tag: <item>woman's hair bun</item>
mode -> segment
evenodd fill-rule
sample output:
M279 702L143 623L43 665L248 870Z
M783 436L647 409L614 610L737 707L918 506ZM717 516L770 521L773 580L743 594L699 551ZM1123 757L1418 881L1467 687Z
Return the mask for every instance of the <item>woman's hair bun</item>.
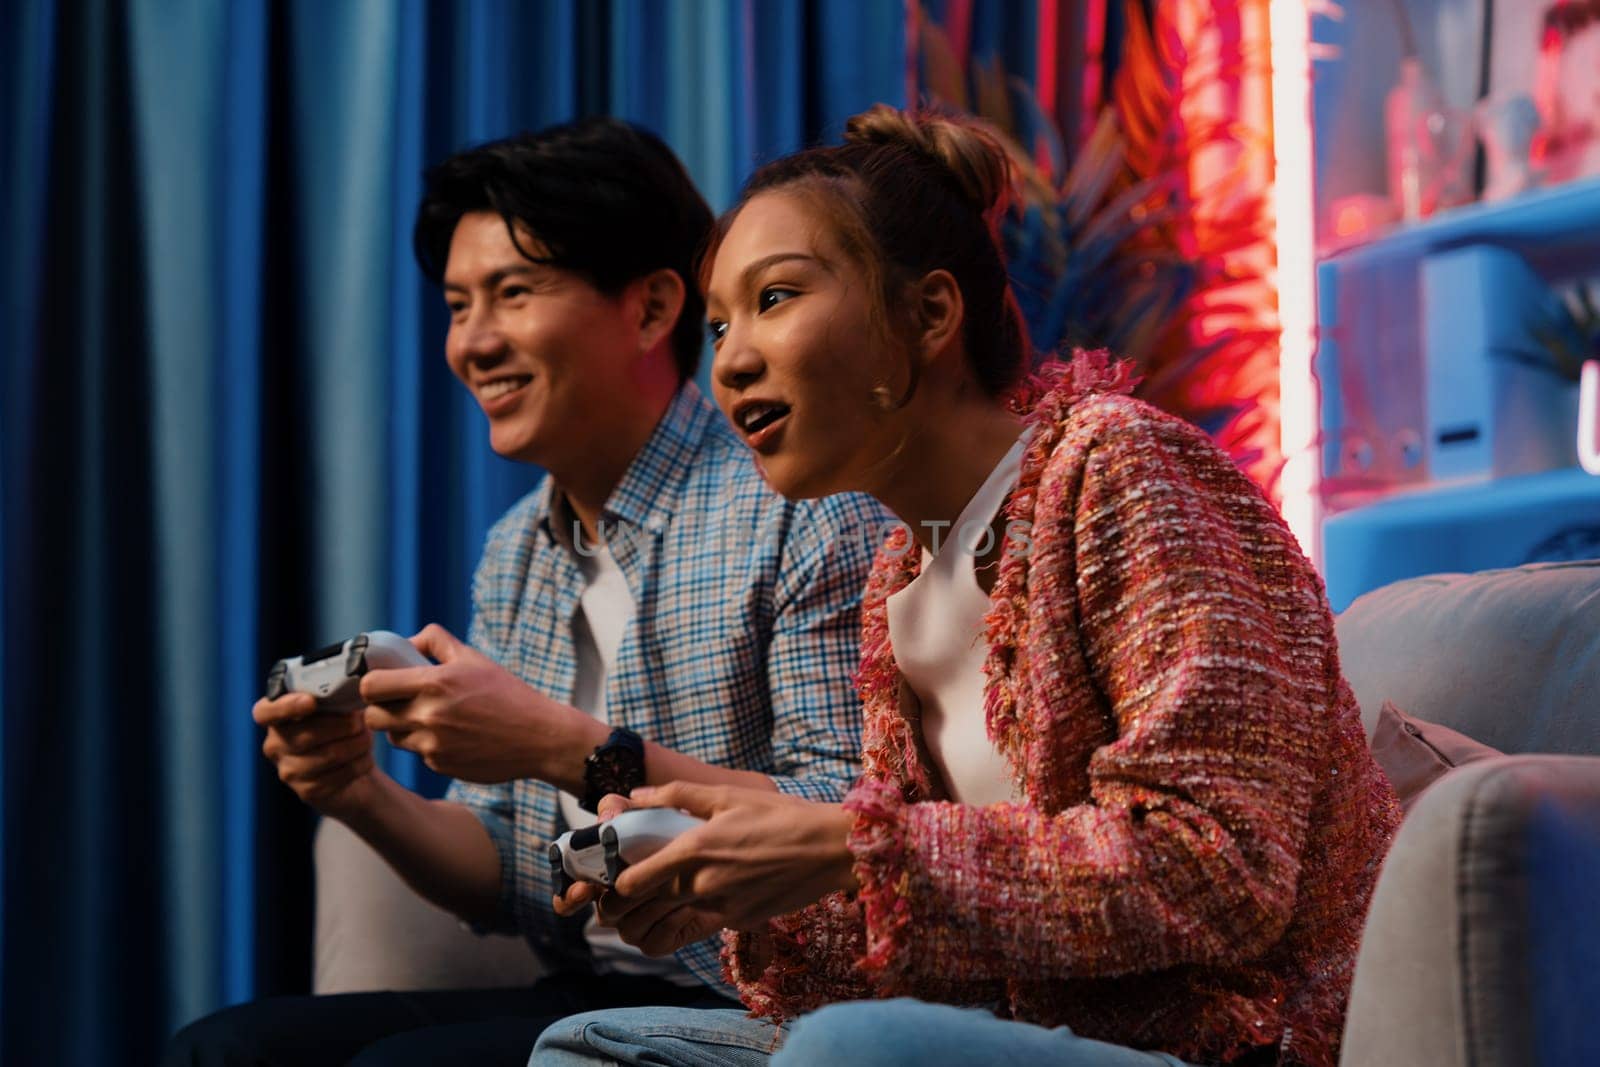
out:
M846 121L846 143L899 145L935 160L947 170L962 193L979 214L986 216L1009 203L1011 188L1011 169L1009 157L997 138L977 123L929 111L907 112L880 103Z

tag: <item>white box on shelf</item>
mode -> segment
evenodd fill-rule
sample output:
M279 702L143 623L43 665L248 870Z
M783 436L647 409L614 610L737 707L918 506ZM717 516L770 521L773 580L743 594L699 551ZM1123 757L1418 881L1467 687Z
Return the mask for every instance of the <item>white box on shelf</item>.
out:
M1443 483L1510 476L1566 467L1575 464L1576 385L1561 375L1537 336L1540 326L1560 313L1559 298L1516 252L1493 244L1473 244L1425 255L1421 264L1423 366L1426 395L1426 458L1433 481Z

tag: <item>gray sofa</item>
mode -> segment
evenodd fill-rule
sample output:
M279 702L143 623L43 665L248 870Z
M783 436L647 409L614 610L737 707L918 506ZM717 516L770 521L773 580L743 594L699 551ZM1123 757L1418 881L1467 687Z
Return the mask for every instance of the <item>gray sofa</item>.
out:
M1420 719L1443 724L1508 754L1455 769L1426 791L1406 818L1385 863L1364 932L1346 1028L1342 1064L1499 1067L1600 1064L1600 908L1600 750L1600 561L1535 565L1470 575L1439 575L1397 582L1355 600L1337 621L1342 659L1370 730L1386 698Z
M1453 770L1421 796L1402 827L1380 879L1359 957L1342 1060L1346 1066L1517 1067L1538 1064L1600 1064L1600 1021L1589 1018L1600 994L1600 871L1600 562L1537 565L1479 574L1430 576L1396 583L1357 599L1337 622L1344 668L1361 703L1369 734L1385 699L1422 720L1444 724L1509 754ZM514 938L476 938L447 914L417 899L348 830L325 822L316 842L318 904L315 957L316 991L504 985L530 981L539 972L529 950Z

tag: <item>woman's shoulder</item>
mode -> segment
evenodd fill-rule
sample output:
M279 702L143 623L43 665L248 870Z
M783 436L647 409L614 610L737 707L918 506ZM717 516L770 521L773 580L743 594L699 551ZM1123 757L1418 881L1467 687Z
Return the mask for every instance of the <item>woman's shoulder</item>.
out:
M1119 429L1175 432L1181 435L1204 437L1196 427L1132 395L1141 378L1130 361L1114 358L1106 350L1080 350L1065 360L1054 360L1039 367L1017 390L1013 403L1027 422L1035 427L1034 437L1052 440L1072 435L1114 434Z
M1023 467L1060 472L1086 465L1092 456L1145 454L1163 466L1170 464L1209 471L1214 465L1234 471L1233 463L1200 427L1132 395L1139 378L1130 361L1116 360L1103 351L1079 351L1068 361L1053 362L1040 368L1020 390L1020 411L1033 430Z
M1009 406L1031 424L1047 426L1065 421L1077 410L1098 400L1116 397L1128 398L1140 379L1131 361L1114 358L1107 349L1076 350L1068 357L1051 359L1037 367L1013 389L1007 401Z
M1065 381L1045 394L1034 411L1034 437L1025 456L1021 481L1024 499L1019 502L1034 529L1079 525L1087 517L1114 527L1158 514L1171 515L1171 501L1182 500L1189 518L1199 524L1202 512L1215 518L1226 512L1233 524L1255 527L1281 525L1281 517L1262 491L1206 433L1188 421L1129 395L1126 388L1095 387L1107 379L1103 373L1086 388ZM1117 385L1130 379L1120 376L1109 380Z
M1024 388L1031 391L1020 410L1031 431L1024 458L1021 481L1024 488L1046 481L1059 484L1063 479L1074 480L1073 474L1088 463L1091 453L1124 450L1150 444L1163 435L1162 426L1171 418L1130 393L1137 380L1128 362L1112 362L1104 352L1080 352L1069 362L1048 364L1041 368Z

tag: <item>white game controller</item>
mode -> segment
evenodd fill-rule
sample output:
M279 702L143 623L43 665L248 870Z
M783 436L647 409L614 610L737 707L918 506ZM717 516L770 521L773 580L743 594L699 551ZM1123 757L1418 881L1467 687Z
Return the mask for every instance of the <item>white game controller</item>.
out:
M344 642L275 663L267 677L266 697L274 700L293 692L310 693L317 699L317 712L348 712L364 705L360 695L360 680L369 670L425 666L433 663L401 635L386 630L375 630L362 633Z
M576 881L585 881L610 887L623 870L655 853L682 833L704 824L704 820L674 809L650 808L625 811L610 820L565 833L550 846L548 854L557 895L562 894Z

